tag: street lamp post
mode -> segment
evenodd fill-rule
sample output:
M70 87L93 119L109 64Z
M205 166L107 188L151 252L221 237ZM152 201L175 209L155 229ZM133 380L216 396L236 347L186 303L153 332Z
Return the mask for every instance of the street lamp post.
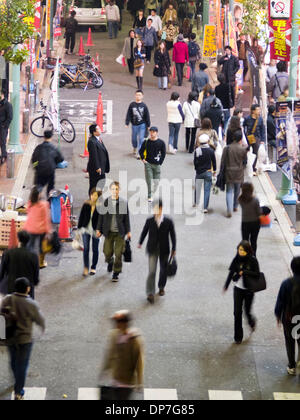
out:
M13 149L15 153L19 154L23 153L23 149L20 143L20 65L12 64L12 76L13 90L11 93L11 101L13 109L13 119L10 128L10 134L9 138L8 149Z

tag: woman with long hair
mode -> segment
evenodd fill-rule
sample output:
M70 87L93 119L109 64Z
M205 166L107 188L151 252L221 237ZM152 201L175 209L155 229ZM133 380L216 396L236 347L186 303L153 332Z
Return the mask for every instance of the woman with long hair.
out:
M146 25L146 17L144 17L144 12L143 10L139 10L137 15L135 17L133 24L133 28L136 29L136 33L139 35L142 35L142 32Z
M144 42L139 39L135 48L134 49L134 68L136 69L136 73L137 89L142 91L143 87L143 75L145 60L146 55L146 51L143 43Z
M209 137L209 146L214 150L216 150L219 140L218 134L217 133L212 127L212 123L210 119L209 118L205 118L201 120L201 129L199 130L197 134L197 138L198 138L203 134L207 134Z
M234 133L239 130L241 130L241 122L239 117L237 116L232 116L229 121L228 130L227 128L226 137L226 145L229 146L232 142L233 144Z
M31 191L29 201L27 205L27 218L24 226L24 230L28 232L30 236L28 247L32 252L36 252L39 256L40 262L40 268L44 268L48 266L44 259L45 256L42 250L42 242L46 235L50 234L52 229L51 222L51 218L49 202L42 199L39 189L35 185Z
M183 23L179 31L183 35L185 39L189 39L192 33L192 26L189 19L187 18L186 17L183 21Z
M206 98L208 93L212 90L213 90L212 86L208 83L202 88L204 89L200 92L199 96L198 101L200 104L200 105L202 104L204 99Z
M158 88L166 90L168 86L168 75L170 72L170 67L171 65L169 55L167 51L165 42L164 41L160 41L158 47L155 52L154 57L155 66L154 69L153 73L158 79Z
M186 150L190 153L194 152L197 127L195 127L195 119L199 119L200 115L200 105L198 101L198 92L190 92L187 100L183 105L183 112L185 116L184 123L186 138Z
M78 229L82 229L83 247L84 245L83 256L84 265L83 276L86 277L89 273L89 266L90 268L89 260L90 242L92 238L92 250L93 252L92 263L90 271L90 275L95 275L96 271L96 267L98 262L99 256L99 242L100 240L97 236L97 227L99 215L96 205L99 198L102 194L102 191L97 191L96 188L92 188L89 195L89 199L83 205L80 214L78 224Z
M260 206L259 201L254 194L254 187L252 183L245 182L242 186L242 192L239 198L239 203L242 209L242 236L243 240L250 242L253 250L254 255L256 255L257 247L257 241L260 229L260 216L262 215L262 211Z
M258 276L260 272L259 264L254 254L250 243L246 241L242 241L237 248L237 254L233 260L229 268L229 274L223 290L224 294L227 290L232 280L235 284L234 289L234 317L235 321L234 328L234 339L236 344L241 344L244 336L242 320L243 318L243 305L245 308L245 313L252 332L254 332L256 328L256 320L252 313L252 307L254 299L254 293L247 289L247 276Z
M169 127L169 153L176 154L178 147L178 138L181 125L184 120L184 115L180 101L180 96L178 92L173 92L170 99L167 103L167 119Z

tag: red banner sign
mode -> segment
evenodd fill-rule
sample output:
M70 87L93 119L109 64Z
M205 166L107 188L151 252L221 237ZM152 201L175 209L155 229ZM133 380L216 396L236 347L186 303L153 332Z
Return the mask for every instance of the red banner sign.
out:
M275 1L273 0L269 0L269 17L270 39L270 55L271 59L279 60L284 61L290 61L291 38L292 22L291 15L292 17L293 0L291 0L289 5L290 9L290 13L285 12L287 13L282 16L289 16L282 18L273 18L270 16L274 15L274 10L278 10L280 6L282 2ZM276 5L278 2L277 9L276 9Z

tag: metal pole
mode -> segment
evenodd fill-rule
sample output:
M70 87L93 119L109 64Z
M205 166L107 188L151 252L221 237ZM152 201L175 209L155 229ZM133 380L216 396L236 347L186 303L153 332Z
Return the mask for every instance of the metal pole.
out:
M299 43L298 45L299 35L299 25L295 22L299 19L298 14L300 14L300 0L294 0L293 3L292 26L291 49L290 67L289 90L289 95L292 99L296 99L297 85L298 71L297 73L298 65L298 51Z
M23 153L23 149L20 143L20 65L12 64L12 76L13 90L11 93L11 101L13 109L13 119L10 128L10 134L8 146L8 149L14 149L15 153L19 154Z
M234 10L234 0L229 0L229 9L232 14L233 14Z

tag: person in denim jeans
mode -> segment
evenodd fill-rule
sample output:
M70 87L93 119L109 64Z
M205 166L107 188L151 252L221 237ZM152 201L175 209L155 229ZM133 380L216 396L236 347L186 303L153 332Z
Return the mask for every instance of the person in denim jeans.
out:
M120 12L118 6L116 5L114 0L110 0L109 3L105 7L108 25L108 31L109 37L110 39L115 38L117 38L120 20Z
M84 249L83 254L84 267L83 276L85 277L88 275L90 266L89 261L90 241L92 237L92 246L93 256L91 268L90 275L95 275L99 256L99 240L100 240L97 236L97 228L99 216L96 206L98 200L102 193L101 191L97 191L94 187L90 192L90 199L84 203L80 213L78 225L78 229L82 229L82 236Z
M209 136L206 134L202 134L197 140L196 149L194 155L194 164L196 172L195 187L195 200L194 207L198 206L200 199L202 184L204 181L204 213L208 213L208 208L209 204L210 194L212 183L212 176L216 171L216 162L215 153L213 149L209 146Z
M167 115L168 115L167 119L169 127L169 153L176 154L178 147L178 140L179 132L181 125L185 118L180 101L180 96L178 92L173 92L170 99L167 104Z

